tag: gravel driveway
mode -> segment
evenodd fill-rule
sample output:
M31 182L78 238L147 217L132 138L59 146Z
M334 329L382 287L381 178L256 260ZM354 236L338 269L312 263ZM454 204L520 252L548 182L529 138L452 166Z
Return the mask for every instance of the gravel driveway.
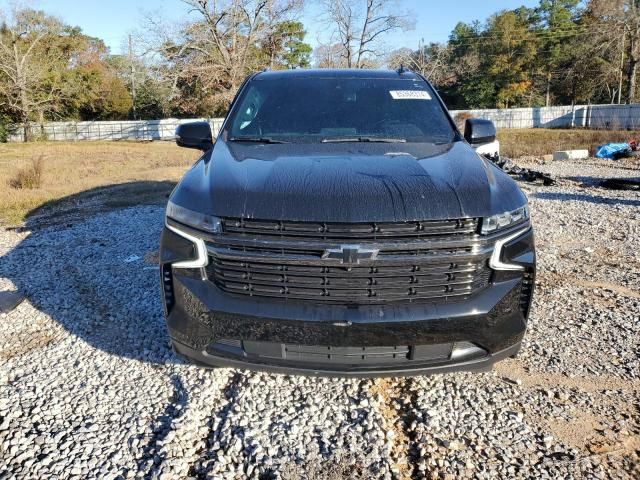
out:
M498 364L492 373L439 375L404 379L354 380L294 377L222 369L204 370L181 363L170 351L159 299L158 271L154 261L164 209L147 206L103 213L62 226L38 228L28 234L0 230L0 290L14 286L27 294L27 300L11 313L0 316L0 478L284 478L640 478L640 196L637 192L611 191L591 186L600 175L633 176L637 171L610 168L614 163L590 161L536 167L564 177L557 187L523 186L529 195L539 250L538 287L526 342L519 357Z

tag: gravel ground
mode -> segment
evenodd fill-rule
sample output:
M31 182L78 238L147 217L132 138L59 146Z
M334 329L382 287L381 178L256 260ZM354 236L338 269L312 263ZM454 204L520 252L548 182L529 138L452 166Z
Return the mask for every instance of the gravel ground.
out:
M557 187L522 185L529 195L539 251L539 277L529 331L520 357L497 364L493 372L478 374L463 373L401 379L355 380L294 377L222 369L210 371L183 364L170 352L160 307L157 265L152 264L164 210L147 206L104 213L63 226L39 228L29 233L0 230L0 289L19 288L28 299L10 314L0 315L0 478L331 478L640 478L640 196L637 192L604 190L592 186L598 177L637 175L623 163L588 161L529 166L562 177Z

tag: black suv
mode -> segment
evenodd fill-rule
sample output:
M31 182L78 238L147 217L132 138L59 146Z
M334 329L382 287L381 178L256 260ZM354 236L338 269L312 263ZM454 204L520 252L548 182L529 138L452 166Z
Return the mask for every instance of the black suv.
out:
M433 87L419 75L405 71L327 70L264 71L248 78L239 91L214 143L208 122L183 124L176 131L178 145L206 151L170 195L161 242L161 276L168 329L176 352L199 364L325 375L395 375L489 368L493 362L516 354L525 331L532 296L535 267L534 244L526 197L511 178L477 154L472 147L495 140L495 128L490 121L468 120L463 139Z

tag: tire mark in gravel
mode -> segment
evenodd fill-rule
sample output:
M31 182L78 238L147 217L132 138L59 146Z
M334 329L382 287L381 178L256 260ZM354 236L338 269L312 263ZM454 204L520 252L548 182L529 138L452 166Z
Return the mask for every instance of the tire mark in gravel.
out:
M224 400L212 410L208 424L207 434L203 439L204 445L197 451L195 456L196 460L190 466L188 476L199 479L207 479L214 467L217 459L217 453L211 449L222 437L223 429L227 421L228 415L235 405L235 402L243 387L247 385L248 381L252 374L242 373L235 371L229 379L223 391L223 396ZM240 432L240 438L242 438L242 432ZM225 444L230 442L224 441Z
M156 422L152 430L153 433L142 450L142 455L137 462L138 473L146 473L145 477L155 477L166 455L163 455L158 452L158 448L162 442L168 436L175 421L184 415L189 399L189 395L179 375L172 374L170 380L173 387L173 393L162 414L157 417ZM147 466L151 462L150 468Z
M206 441L206 435L209 431L208 422L212 402L224 401L222 393L232 375L230 370L222 370L195 372L197 376L190 375L194 367L186 367L187 371L181 377L188 395L188 401L183 408L183 413L174 417L169 430L159 444L159 450L157 454L162 462L153 471L161 476L168 476L172 478L186 478L191 464L199 457ZM176 458L180 458L180 462L168 461ZM151 477L151 472L144 477Z
M414 430L415 415L411 408L417 398L415 391L412 387L415 383L412 378L402 379L388 379L384 378L373 380L368 392L375 398L373 404L384 421L384 428L387 433L387 438L391 443L391 449L390 453L392 461L391 470L395 479L414 479L421 478L421 473L415 468L417 457L416 436Z

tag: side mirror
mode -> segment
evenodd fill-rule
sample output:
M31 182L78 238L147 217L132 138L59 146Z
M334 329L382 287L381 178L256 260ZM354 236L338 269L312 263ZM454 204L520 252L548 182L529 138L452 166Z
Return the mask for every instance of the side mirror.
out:
M179 125L176 129L176 144L181 147L197 149L205 151L210 149L213 145L213 139L209 123L204 121L198 122L190 122Z
M479 145L493 142L496 138L496 129L495 125L492 121L484 119L467 119L465 123L464 137L467 142L472 145Z

